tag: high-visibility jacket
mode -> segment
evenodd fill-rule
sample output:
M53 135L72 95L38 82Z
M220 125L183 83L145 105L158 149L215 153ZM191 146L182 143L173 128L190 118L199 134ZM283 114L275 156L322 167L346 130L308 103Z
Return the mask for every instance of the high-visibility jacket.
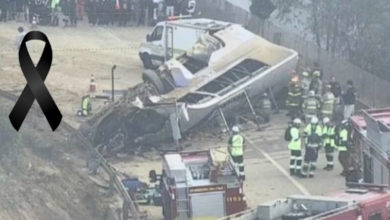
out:
M59 7L60 1L61 0L52 0L51 4L51 8L53 9L57 7L58 5Z
M83 100L82 109L84 110L88 110L89 98L84 98Z
M295 127L291 127L290 132L291 140L288 145L289 150L301 150L301 138L299 133L299 129Z
M320 109L320 104L318 100L314 97L308 97L308 98L304 100L303 104L302 108L303 107L304 114L309 115L316 115L318 111L319 107Z
M322 129L320 125L316 125L316 126L314 129L311 123L309 124L305 127L304 132L307 136L305 142L306 140L306 144L308 141L307 137L311 135L313 132L318 135L316 136L322 137Z
M234 156L243 156L244 152L244 140L243 136L236 134L238 135L234 135L231 139L231 155Z
M326 114L324 115L329 115L333 114L335 99L335 98L332 92L329 91L324 94L322 98L322 102L321 113Z
M304 132L308 135L310 135L312 132L314 129L314 131L318 136L322 136L323 131L322 130L321 126L319 125L315 125L317 126L313 129L312 128L312 124L310 123L305 127Z
M326 124L322 129L324 145L325 145L329 144L331 147L335 147L335 126L331 125L327 126Z
M347 128L344 127L340 129L336 135L336 142L338 151L347 151L348 137L348 132Z

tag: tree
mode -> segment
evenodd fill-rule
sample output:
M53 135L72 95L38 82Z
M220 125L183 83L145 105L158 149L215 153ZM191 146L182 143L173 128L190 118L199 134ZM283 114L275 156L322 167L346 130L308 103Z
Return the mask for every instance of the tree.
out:
M250 12L255 15L262 19L268 19L271 14L275 9L276 8L274 4L269 0L252 0L252 3L250 7Z
M311 19L306 24L311 31L315 39L314 40L319 47L331 52L344 55L353 63L358 66L384 78L390 81L390 59L388 58L390 54L390 1L386 0L310 0L306 1L302 0L285 1L281 0L275 0L279 13L290 13L291 8L298 7L302 8L311 13Z

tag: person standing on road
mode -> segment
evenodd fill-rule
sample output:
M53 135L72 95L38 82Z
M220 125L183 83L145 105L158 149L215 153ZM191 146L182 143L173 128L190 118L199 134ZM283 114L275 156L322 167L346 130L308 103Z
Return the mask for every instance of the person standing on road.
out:
M329 84L328 83L325 87L325 91L321 99L322 104L321 107L321 113L322 117L327 117L331 120L333 120L333 116L335 103L335 98L332 92L331 91L331 85Z
M311 77L308 71L303 71L302 73L301 86L304 99L305 98L307 97L310 90Z
M286 135L284 135L288 137L285 137L286 141L289 141L288 146L289 151L290 149L290 166L289 164L290 172L290 176L295 175L300 176L301 174L302 159L301 138L300 133L301 119L297 118L293 120L293 124L287 128Z
M304 131L306 138L304 162L302 170L302 177L306 178L308 176L309 178L313 178L315 173L316 168L316 164L318 157L318 151L321 145L322 139L321 140L322 134L322 130L317 117L312 117L311 120L310 124L307 125Z
M353 115L355 110L356 96L356 91L353 85L353 81L351 80L350 79L347 83L347 89L345 93L343 94L344 108L344 120L346 120L351 116Z
M326 157L327 163L326 167L323 169L328 171L333 170L334 164L334 151L336 146L335 145L335 127L327 116L323 120L323 126L322 131L323 135L322 136L323 140L323 144L325 148Z
M348 143L348 138L349 134L348 129L347 120L343 120L340 125L336 128L335 143L339 152L338 159L343 169L340 175L345 176L347 171L347 169L349 166L349 162Z
M260 106L259 104L260 110L260 112L259 112L261 116L264 120L264 123L268 123L270 121L270 117L272 110L272 104L270 99L269 98L268 93L264 93L260 100Z
M290 119L294 119L300 116L301 112L302 96L302 92L301 88L299 84L299 80L298 76L294 75L293 75L289 84L288 94L286 102L287 107L289 111L288 115L292 118Z
M172 16L174 16L175 6L174 8L175 0L165 0L166 8L166 17L168 18Z
M5 22L7 22L7 17L8 11L9 1L7 0L1 0L0 3L0 10L1 12L0 17L0 21Z
M339 104L340 102L340 98L342 94L342 91L341 86L339 82L338 83L336 79L333 75L331 78L330 86L331 84L331 91L333 94L334 95L336 104Z
M91 113L92 108L90 100L90 95L87 95L82 98L82 116L89 116Z
M245 180L244 163L244 146L245 140L243 136L239 134L239 130L238 126L233 126L232 129L233 135L229 140L228 145L229 143L229 152L236 167L238 167L239 172L238 174L240 179L243 181Z
M19 51L20 46L22 41L24 38L26 34L26 32L25 32L23 27L19 26L21 27L18 27L18 36L16 37L15 44L15 49Z
M310 84L310 90L315 92L315 94L317 97L321 97L322 95L322 90L323 84L321 78L321 72L318 70L314 70L312 76L312 80Z
M308 123L310 122L313 117L317 117L319 109L320 109L320 103L316 97L315 98L315 93L314 91L310 91L309 94L309 96L303 101L302 108L305 118L305 122Z

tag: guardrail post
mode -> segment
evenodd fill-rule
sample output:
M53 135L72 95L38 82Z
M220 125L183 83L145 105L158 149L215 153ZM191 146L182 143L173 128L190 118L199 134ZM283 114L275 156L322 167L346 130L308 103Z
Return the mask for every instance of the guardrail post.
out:
M129 212L128 208L129 210L129 205L127 201L125 199L123 202L122 215L122 219L124 220L128 220L129 218Z
M112 196L114 195L114 189L115 191L114 184L114 178L115 178L114 174L110 174L109 187L109 195Z

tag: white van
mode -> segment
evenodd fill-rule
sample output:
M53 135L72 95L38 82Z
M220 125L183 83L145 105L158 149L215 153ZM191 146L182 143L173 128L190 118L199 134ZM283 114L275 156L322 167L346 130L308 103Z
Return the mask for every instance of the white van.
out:
M146 69L156 68L164 62L170 59L170 58L179 56L192 47L202 34L209 31L217 31L222 29L229 25L229 23L207 19L182 19L178 20L174 20L159 22L153 29L152 33L146 36L146 42L142 43L139 51L139 55Z

